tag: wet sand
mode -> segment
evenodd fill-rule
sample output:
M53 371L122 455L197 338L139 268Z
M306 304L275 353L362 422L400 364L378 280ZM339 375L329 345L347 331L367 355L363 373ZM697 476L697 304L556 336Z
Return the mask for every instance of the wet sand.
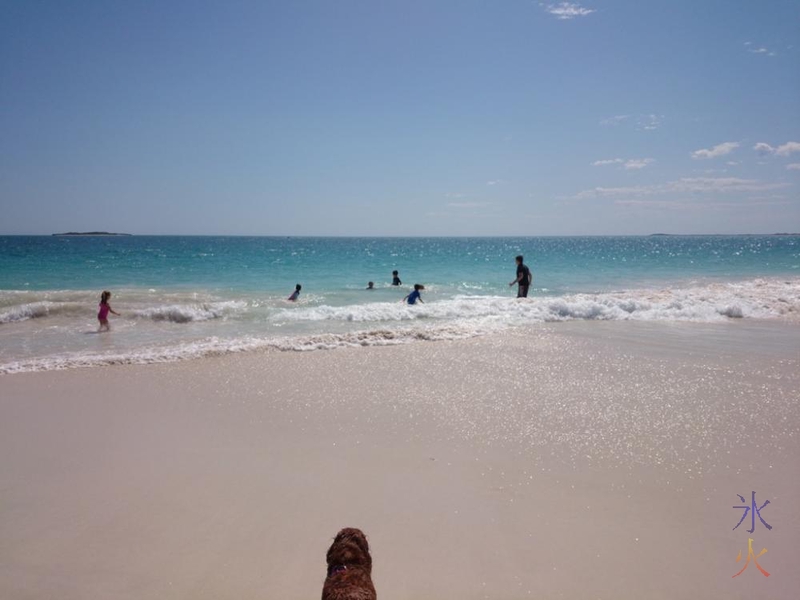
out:
M114 367L0 376L0 597L12 599L299 598L319 597L325 573L325 552L338 528L356 525L368 534L373 551L375 584L380 598L794 598L800 583L800 338L800 326L783 323L735 321L718 325L599 322L564 323L461 341L300 353L271 351L160 365ZM753 490L770 531L757 519L750 535L750 513L736 531L741 494L749 505ZM731 578L746 562L748 537L769 577L764 577L751 562L739 578Z

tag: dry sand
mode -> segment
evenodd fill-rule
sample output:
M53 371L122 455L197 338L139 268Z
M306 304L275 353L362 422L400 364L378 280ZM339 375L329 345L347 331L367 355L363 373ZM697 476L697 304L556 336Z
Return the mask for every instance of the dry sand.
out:
M0 599L294 599L319 597L325 572L324 553L339 527L360 526L370 538L380 599L500 598L795 598L800 585L800 328L783 324L736 322L720 325L614 323L562 324L462 341L301 353L271 351L152 366L124 366L0 377ZM737 493L749 502L753 490L771 531L759 522L749 535L750 516L734 531L741 514ZM752 562L737 579L739 549L746 557L748 536L770 577L763 577Z

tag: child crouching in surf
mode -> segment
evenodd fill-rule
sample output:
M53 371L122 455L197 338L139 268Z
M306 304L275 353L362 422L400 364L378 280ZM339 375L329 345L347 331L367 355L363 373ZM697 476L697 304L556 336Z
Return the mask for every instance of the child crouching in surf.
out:
M420 303L424 303L420 295L420 291L425 289L424 285L418 284L414 284L414 290L402 300L405 302L406 300L409 305L414 305L418 300Z

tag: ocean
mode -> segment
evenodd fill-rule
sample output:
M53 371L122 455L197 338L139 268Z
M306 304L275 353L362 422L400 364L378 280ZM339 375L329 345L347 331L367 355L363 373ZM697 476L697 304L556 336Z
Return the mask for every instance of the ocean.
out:
M800 320L800 236L653 236L633 237L399 238L94 236L0 236L0 374L119 364L155 363L269 348L296 351L467 338L516 327L571 320L636 320L676 322L736 322L742 319ZM522 253L535 278L528 298L520 300L508 283L515 278L514 256ZM110 315L111 333L97 333L97 305L103 289L112 291L111 305L121 316ZM425 286L422 305L408 306L401 301L417 282ZM286 300L298 282L303 286L298 303ZM391 287L392 270L398 270L403 286ZM375 282L375 290L366 290L368 281Z

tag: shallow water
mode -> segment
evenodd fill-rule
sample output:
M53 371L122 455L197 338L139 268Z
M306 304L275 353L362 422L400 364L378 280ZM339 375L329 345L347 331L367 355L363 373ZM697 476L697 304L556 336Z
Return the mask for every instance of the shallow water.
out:
M110 364L159 362L266 347L301 350L353 345L383 345L435 339L458 339L517 326L556 321L662 321L709 323L743 319L797 320L800 313L800 236L685 236L526 238L268 238L234 237L11 237L0 237L0 373ZM523 254L535 277L529 299L518 301L508 283L515 275L514 255ZM97 335L96 307L101 289L112 290L111 305L123 315L111 318L113 333ZM401 302L414 283L424 283L423 304L410 307ZM304 286L298 303L285 301L298 282ZM403 286L390 286L393 269L399 270ZM376 290L365 290L369 280L376 282Z

